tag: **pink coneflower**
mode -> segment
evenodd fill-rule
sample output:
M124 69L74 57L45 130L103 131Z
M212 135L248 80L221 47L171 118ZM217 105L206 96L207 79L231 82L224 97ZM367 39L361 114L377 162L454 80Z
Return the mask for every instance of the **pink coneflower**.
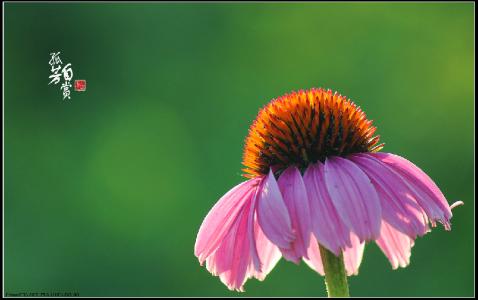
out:
M298 264L302 259L312 268L326 277L329 295L347 295L346 275L357 275L366 241L375 241L388 259L393 269L408 266L414 239L426 233L439 222L450 231L451 208L462 203L458 202L450 206L440 190L429 176L411 162L395 154L378 152L383 146L374 134L376 129L361 110L347 98L322 89L311 89L305 91L293 92L273 100L263 108L250 128L245 143L243 161L245 176L250 179L234 187L221 198L210 211L200 227L195 244L195 254L212 274L218 276L229 289L241 291L246 280L252 277L263 280L281 257Z

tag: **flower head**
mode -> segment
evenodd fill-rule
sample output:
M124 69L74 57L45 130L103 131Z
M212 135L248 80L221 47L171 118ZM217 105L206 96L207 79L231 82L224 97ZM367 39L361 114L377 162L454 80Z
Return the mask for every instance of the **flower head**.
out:
M303 170L312 162L320 161L324 162L327 157L336 156L344 156L353 153L375 152L382 148L384 144L378 144L379 136L373 136L376 130L371 121L367 119L364 112L352 102L339 94L319 89L311 89L307 91L292 92L273 100L262 109L251 126L245 143L243 161L245 176L250 178L267 174L270 168L274 167L279 172L293 165Z
M233 188L220 199L204 219L196 239L195 254L213 275L217 275L229 289L242 291L245 281L252 276L262 281L281 257L298 264L302 260L323 276L324 271L319 244L338 256L342 254L347 275L357 275L366 241L375 241L394 268L408 266L412 247L417 236L422 236L439 222L443 224L446 230L450 230L451 208L462 203L458 202L450 207L443 194L433 181L419 168L405 158L389 153L378 152L383 146L374 134L376 129L361 110L353 102L339 94L321 89L311 89L305 91L293 92L273 100L262 109L251 126L245 142L243 160L244 176L250 179Z

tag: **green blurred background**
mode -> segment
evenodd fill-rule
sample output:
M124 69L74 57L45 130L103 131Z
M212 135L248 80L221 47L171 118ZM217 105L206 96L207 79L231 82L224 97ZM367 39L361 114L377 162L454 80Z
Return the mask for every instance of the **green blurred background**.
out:
M231 291L199 265L192 251L199 226L212 205L233 186L244 180L240 174L243 141L258 109L274 97L299 88L324 87L339 91L359 104L374 121L386 146L383 151L400 154L422 167L437 183L450 201L463 200L466 206L454 209L453 230L447 233L441 226L415 243L410 267L394 271L375 244L367 245L359 276L349 279L353 296L474 296L474 3L449 4L269 3L202 4L182 3L6 4L4 21L5 197L4 207L5 293L29 292L73 291L85 296L326 296L323 279L303 263L299 266L281 260L264 282L249 280L242 295ZM85 93L72 92L71 100L63 101L59 86L48 85L50 72L49 59L52 51L60 51L63 63L72 63L75 79L86 79L87 89Z

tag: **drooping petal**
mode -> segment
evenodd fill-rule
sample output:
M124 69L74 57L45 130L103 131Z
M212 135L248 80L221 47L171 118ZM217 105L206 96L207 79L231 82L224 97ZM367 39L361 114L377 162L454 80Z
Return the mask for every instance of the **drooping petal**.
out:
M252 261L250 247L250 243L253 236L250 236L248 229L248 222L252 201L248 201L242 209L234 223L226 236L222 241L218 249L210 256L206 260L206 268L214 275L219 276L221 280L230 290L243 291L243 286L246 280L252 276Z
M348 157L364 171L371 180L374 185L379 197L382 209L383 218L399 230L407 234L412 238L416 238L417 235L423 235L429 230L427 217L424 211L419 205L410 190L408 186L399 175L373 156L368 154L358 154Z
M374 187L370 180L361 169L349 160L338 157L331 157L326 160L325 165L325 181L331 200L339 215L346 225L358 236L361 241L374 239L378 236L380 231L381 209L379 199Z
M311 268L323 276L325 275L323 266L318 242L313 234L312 234L310 239L310 243L308 249L307 248L308 259L304 257L303 259L306 264Z
M289 249L295 238L295 236L292 230L289 214L276 181L273 173L271 170L262 183L259 192L258 190L256 209L259 224L266 237L276 245L283 249Z
M206 258L212 254L219 246L222 241L229 232L231 228L245 204L251 201L255 194L263 177L258 177L239 184L227 193L214 205L205 218L199 230L196 240L194 252L202 265Z
M308 195L310 211L312 219L312 229L315 236L321 245L333 252L335 255L339 255L342 249L348 246L351 247L350 235L350 231L340 218L333 204L327 189L325 181L324 166L321 162L309 166L304 175L304 181Z
M267 181L268 177L260 177L255 182L245 195L237 194L244 198L239 201L240 206L234 215L232 220L229 220L228 228L213 253L207 256L206 261L206 267L214 276L219 276L221 281L231 290L244 291L243 286L245 282L248 278L255 277L262 281L273 268L281 257L281 253L278 247L267 238L258 221L258 213L259 201L264 199L265 195L265 201L274 201L266 198L269 196L274 196L274 191L279 193L277 183L271 183Z
M399 267L405 267L409 264L410 260L411 253L411 249L414 244L414 240L407 235L399 231L393 227L388 223L386 221L382 221L381 232L376 242L379 247L387 257L391 264L393 269L397 269Z
M311 225L311 221L309 203L305 186L299 170L295 167L288 167L281 175L278 181L278 185L289 213L292 229L296 234L296 238L289 249L281 249L284 258L295 263L299 263L302 256L307 256L307 250L310 241Z
M351 246L346 248L343 253L344 263L347 274L347 276L358 275L360 265L362 260L365 244L365 242L360 242L359 238L354 234L350 232Z
M257 201L258 195L260 188L260 184L259 187L256 191L251 202L251 206L249 212L247 228L250 239L250 245L251 261L252 263L251 268L251 272L262 272L262 264L257 250L256 237L255 230L256 232L256 227L255 223L257 223L255 210L256 210Z
M433 225L437 221L441 222L448 231L450 229L450 225L449 221L452 215L451 210L443 194L430 177L419 168L411 162L402 157L388 153L371 153L370 155L376 158L388 166L399 174L409 186L410 189L415 193L417 201L425 211Z
M275 266L281 257L281 253L278 247L268 240L256 220L254 223L255 240L256 240L255 244L257 248L257 252L261 263L261 267L260 271L254 269L253 275L259 280L263 281L269 273Z

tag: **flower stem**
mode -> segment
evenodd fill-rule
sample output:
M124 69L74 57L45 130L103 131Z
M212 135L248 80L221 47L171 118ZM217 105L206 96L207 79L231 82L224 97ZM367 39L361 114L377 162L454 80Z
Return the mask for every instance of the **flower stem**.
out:
M342 252L338 257L335 254L328 250L326 248L319 244L320 252L325 274L325 280L328 296L329 297L349 297L349 292L346 273L344 265L343 256Z

